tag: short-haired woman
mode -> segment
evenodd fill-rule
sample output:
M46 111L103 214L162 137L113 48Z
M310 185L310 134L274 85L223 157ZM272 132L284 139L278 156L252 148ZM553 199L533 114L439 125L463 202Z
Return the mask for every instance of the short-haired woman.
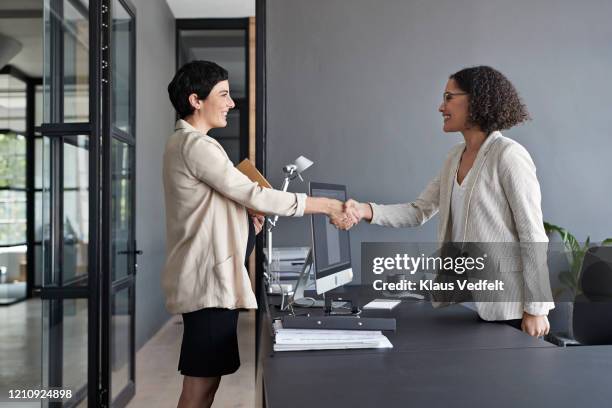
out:
M256 308L257 304L245 266L245 260L253 249L255 234L262 230L263 216L249 215L247 208L257 213L293 216L316 213L326 214L339 225L344 224L343 203L337 200L307 197L303 194L296 194L260 187L236 169L219 143L208 135L209 129L226 127L228 111L235 106L230 94L227 71L215 63L206 61L193 61L180 68L168 87L169 97L180 119L176 123L175 132L169 139L165 148L163 167L163 178L165 194L167 238L167 259L163 274L163 287L169 312L183 315L184 329L178 370L185 376L178 407L210 407L222 376L235 372L240 364L238 350L237 331L238 310Z

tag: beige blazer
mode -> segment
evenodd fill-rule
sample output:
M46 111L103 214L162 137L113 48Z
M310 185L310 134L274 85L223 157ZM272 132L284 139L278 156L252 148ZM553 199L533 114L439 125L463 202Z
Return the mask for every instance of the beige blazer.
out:
M529 154L523 146L496 131L489 135L481 147L466 182L464 233L463 242L490 243L486 249L489 257L488 263L496 268L496 273L503 274L507 290L514 292L504 294L501 301L475 298L479 315L486 320L521 319L523 311L537 315L547 314L553 307L546 256L547 238L543 225L540 188L536 174L536 168ZM438 241L442 243L451 241L451 196L453 183L465 144L461 143L451 150L438 176L434 178L414 202L391 205L382 205L371 203L373 212L372 223L395 227L411 227L421 225L439 212Z
M262 213L289 216L303 216L306 195L261 188L236 169L219 143L212 138L200 132L183 120L177 120L175 131L166 144L163 162L163 177L166 211L167 257L162 279L167 309L172 313L184 313L211 307L230 308L256 308L257 304L244 263L248 234L247 206Z

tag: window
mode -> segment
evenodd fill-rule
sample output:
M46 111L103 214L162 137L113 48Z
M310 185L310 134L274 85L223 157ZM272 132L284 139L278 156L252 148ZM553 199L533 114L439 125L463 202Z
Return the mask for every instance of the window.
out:
M26 139L24 135L26 124L25 114L26 108L26 83L8 74L0 74L0 246L26 244Z

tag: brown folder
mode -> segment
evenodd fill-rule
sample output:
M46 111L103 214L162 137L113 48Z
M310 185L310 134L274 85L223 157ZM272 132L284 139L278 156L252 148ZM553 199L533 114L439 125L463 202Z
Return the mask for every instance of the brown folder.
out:
M245 159L235 167L239 170L244 174L251 180L258 183L262 187L268 188L272 188L272 186L258 170L249 159Z
M266 188L272 188L272 186L258 170L249 159L245 159L237 165L236 168L248 177L252 181L257 182L259 186ZM252 216L253 214L260 215L266 215L251 209L247 209Z

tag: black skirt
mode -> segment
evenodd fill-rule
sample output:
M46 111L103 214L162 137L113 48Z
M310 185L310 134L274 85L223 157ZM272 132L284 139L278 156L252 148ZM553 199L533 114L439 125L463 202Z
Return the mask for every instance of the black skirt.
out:
M184 329L178 368L182 375L194 377L217 377L234 373L240 366L240 362L237 335L238 310L234 310L219 308L205 308L192 312L183 314L183 325ZM245 259L250 255L255 243L255 229L249 217L249 234Z

